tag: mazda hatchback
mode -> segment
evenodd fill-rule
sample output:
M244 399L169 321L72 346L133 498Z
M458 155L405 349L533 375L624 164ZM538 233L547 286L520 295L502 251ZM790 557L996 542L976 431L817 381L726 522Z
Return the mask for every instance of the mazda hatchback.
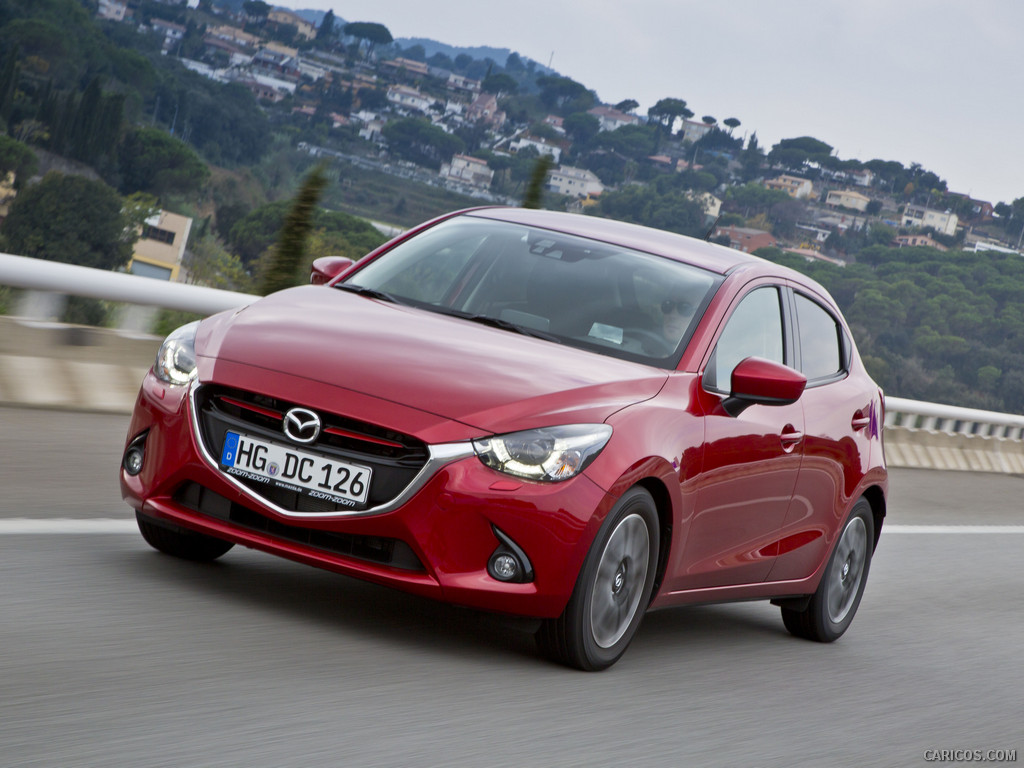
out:
M881 438L883 396L865 371L838 307L822 287L794 271L728 248L643 227L591 217L520 209L483 208L442 216L391 241L356 263L333 257L315 263L311 285L281 291L246 306L181 327L165 340L137 398L120 471L122 491L147 542L162 552L193 560L216 559L237 544L373 582L472 608L540 619L537 640L542 652L563 663L588 670L607 668L623 654L649 608L764 598L780 606L785 627L796 636L829 643L844 634L858 609L886 510L887 480Z

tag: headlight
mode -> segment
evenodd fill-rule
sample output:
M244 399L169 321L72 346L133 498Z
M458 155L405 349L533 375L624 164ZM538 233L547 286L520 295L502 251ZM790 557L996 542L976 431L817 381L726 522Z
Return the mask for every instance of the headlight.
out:
M533 480L554 482L570 479L585 469L606 445L612 433L612 428L604 424L580 424L537 429L474 440L473 445L480 460L489 467L508 474Z
M195 344L195 336L200 321L194 321L178 328L167 337L158 351L154 367L154 373L161 380L172 385L186 385L196 375Z

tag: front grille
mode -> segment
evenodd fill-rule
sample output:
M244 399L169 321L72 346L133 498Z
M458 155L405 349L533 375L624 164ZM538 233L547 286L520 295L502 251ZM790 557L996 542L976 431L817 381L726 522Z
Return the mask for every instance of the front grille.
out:
M318 411L322 421L322 431L316 442L302 449L373 468L373 475L366 502L362 505L348 506L310 497L305 494L239 477L233 478L269 502L286 511L321 513L340 511L356 511L389 503L407 487L430 458L426 444L407 435L339 415ZM220 457L227 431L233 430L274 442L285 442L282 426L286 412L299 404L238 389L206 384L194 393L202 439L209 456Z
M266 517L226 498L197 483L187 482L180 487L174 496L176 502L189 509L248 530L264 533L277 539L300 544L329 553L380 564L407 571L425 571L424 566L407 543L399 539L338 533L285 524Z

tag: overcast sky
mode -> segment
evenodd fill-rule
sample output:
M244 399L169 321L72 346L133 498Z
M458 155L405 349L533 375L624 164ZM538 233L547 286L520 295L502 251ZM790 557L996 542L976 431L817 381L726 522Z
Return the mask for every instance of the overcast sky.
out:
M427 37L450 45L507 47L589 87L607 104L631 98L640 102L640 115L663 96L684 99L696 116L737 117L742 123L737 135L756 131L761 146L766 149L781 139L809 135L831 144L840 158L897 160L905 165L917 162L946 180L951 190L995 203L1024 196L1024 0L619 0L517 0L503 3L457 0L280 0L274 4L295 9L332 9L340 19L383 23L395 37Z

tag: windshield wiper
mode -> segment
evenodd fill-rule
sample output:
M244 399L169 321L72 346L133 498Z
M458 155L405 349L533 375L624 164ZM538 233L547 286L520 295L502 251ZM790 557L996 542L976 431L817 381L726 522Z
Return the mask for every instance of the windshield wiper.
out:
M332 287L359 295L384 301L396 304L404 304L405 302L390 294L379 290L354 284L344 283L337 283Z
M557 343L563 343L560 338L552 334L508 321L499 318L452 309L446 309L442 312L481 324Z

